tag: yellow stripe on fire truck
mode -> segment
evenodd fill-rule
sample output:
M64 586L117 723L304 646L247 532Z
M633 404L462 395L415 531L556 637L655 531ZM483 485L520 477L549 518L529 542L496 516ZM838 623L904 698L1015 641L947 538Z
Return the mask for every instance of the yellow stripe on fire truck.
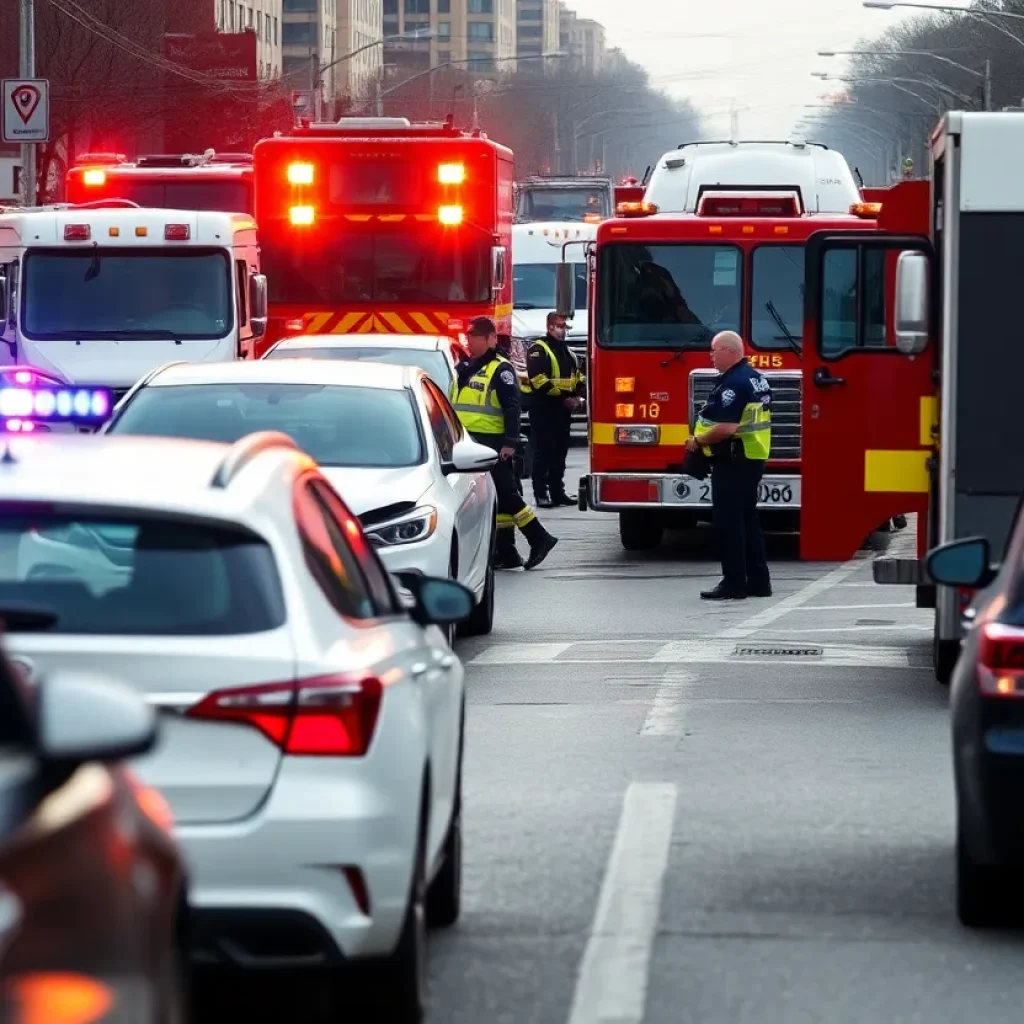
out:
M302 315L303 333L318 334L378 333L387 334L448 334L449 313L442 311L380 311L368 312L363 310L342 312L307 312Z

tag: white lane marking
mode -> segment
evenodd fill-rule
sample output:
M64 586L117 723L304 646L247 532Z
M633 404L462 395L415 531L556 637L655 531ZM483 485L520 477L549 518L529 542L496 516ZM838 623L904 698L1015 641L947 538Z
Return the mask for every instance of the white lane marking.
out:
M685 717L686 691L695 678L691 673L678 671L662 680L640 731L640 736L682 736Z
M800 612L839 611L844 611L878 609L912 608L916 607L916 602L899 602L901 603L883 604L828 605L805 605L800 608Z
M733 627L725 629L716 634L716 638L742 639L753 635L794 609L803 605L819 594L836 586L859 569L871 563L869 559L857 558L842 564L818 579L810 582L794 593Z
M468 664L522 664L548 662L553 661L573 645L570 643L537 643L497 644L485 650L471 660Z
M920 631L925 632L933 630L933 626L928 624L912 624L899 623L890 625L861 625L846 627L838 627L803 629L787 630L787 633L804 635L809 634L854 633L858 632L879 631L899 632L906 631Z
M614 843L608 862L587 944L581 961L568 1024L643 1024L650 963L660 913L662 886L668 864L677 796L676 785L656 783L631 783L626 792Z

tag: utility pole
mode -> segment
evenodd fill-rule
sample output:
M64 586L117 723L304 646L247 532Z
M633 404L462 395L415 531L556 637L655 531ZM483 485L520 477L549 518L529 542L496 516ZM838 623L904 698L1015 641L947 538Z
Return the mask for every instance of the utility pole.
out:
M310 58L308 103L306 109L306 115L313 120L317 120L316 112L316 108L318 88L318 66L319 60L316 52L310 52Z
M35 79L35 19L34 0L20 0L20 61L19 74L24 79ZM35 205L37 196L36 185L36 143L21 143L22 191L23 206L30 207Z
M984 63L984 90L983 109L986 111L992 111L992 86L991 63L991 59L986 59Z
M561 173L561 154L558 112L556 108L553 112L553 131L554 153L554 163L552 171L555 174Z

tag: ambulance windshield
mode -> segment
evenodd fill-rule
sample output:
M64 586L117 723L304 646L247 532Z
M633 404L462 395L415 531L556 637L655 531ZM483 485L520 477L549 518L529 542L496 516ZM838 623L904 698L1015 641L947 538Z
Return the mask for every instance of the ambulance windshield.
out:
M219 181L199 177L168 180L133 178L122 175L110 176L104 190L108 196L132 201L145 208L173 209L200 211L216 211L252 214L252 193L250 183L241 180ZM85 189L78 201L98 198Z
M527 186L522 189L518 198L516 218L516 223L553 222L583 222L589 214L604 220L612 215L607 188L594 187L532 188Z
M604 247L598 265L598 343L605 347L656 348L710 347L712 336L720 330L740 330L743 258L741 250L735 245L617 243Z
M90 247L71 251L46 250L30 251L25 258L23 332L33 340L110 338L199 340L224 338L233 327L233 291L231 269L225 252L197 249L174 253L150 249L107 249Z

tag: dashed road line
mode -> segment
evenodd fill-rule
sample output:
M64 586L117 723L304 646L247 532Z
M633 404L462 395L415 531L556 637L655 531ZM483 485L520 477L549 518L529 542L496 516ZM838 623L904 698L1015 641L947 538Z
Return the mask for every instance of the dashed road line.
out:
M691 674L681 670L662 679L640 732L640 736L680 736L683 732L687 699L686 692L696 678Z

